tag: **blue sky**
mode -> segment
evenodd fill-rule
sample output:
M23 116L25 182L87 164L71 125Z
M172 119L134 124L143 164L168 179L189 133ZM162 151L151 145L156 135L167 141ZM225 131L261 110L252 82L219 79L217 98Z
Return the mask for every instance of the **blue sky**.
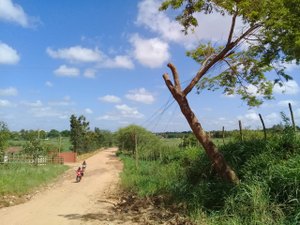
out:
M170 62L174 63L179 71L182 82L189 81L200 67L193 60L185 56L186 51L202 41L218 42L226 40L230 19L215 14L206 16L199 15L200 25L192 36L184 36L179 25L172 18L169 12L158 12L159 1L153 0L137 1L133 0L117 1L82 0L46 1L22 0L0 0L0 121L6 122L10 130L30 129L57 130L69 129L69 119L72 114L85 116L90 123L91 128L97 127L113 131L133 123L142 126L152 131L181 131L190 130L177 105L173 100L161 77L163 73L170 72L166 65ZM267 128L281 121L280 112L284 112L289 115L288 102L292 103L297 124L300 124L300 89L299 66L288 64L287 71L295 78L281 87L275 86L275 99L267 102L258 108L250 108L236 96L224 96L221 91L213 92L203 91L199 96L193 90L189 96L190 104L203 126L207 130L222 129L222 125L229 130L238 128L238 119L242 120L245 127L254 128L261 128L258 113L263 115Z

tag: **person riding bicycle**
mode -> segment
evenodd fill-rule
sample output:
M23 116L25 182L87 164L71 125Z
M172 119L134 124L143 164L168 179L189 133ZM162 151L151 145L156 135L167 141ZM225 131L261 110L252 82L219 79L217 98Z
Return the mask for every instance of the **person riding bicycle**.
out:
M85 170L86 166L87 166L86 161L83 161L82 165L82 169Z

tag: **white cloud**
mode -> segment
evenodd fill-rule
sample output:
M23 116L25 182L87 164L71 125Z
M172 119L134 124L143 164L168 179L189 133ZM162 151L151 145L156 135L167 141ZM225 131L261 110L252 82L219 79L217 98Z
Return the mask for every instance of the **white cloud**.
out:
M261 96L261 94L258 90L258 89L255 85L249 84L246 88L248 93L253 96L258 96L256 97Z
M113 112L108 113L105 115L97 117L97 121L98 120L115 121L125 119L139 119L144 117L144 115L139 112L136 108L129 107L129 106L125 104L120 104L122 105L117 105L114 107L118 110Z
M139 61L142 65L152 68L162 67L161 66L167 61L170 59L169 48L169 44L157 38L147 39L145 39L141 38L137 33L130 38L130 42L133 44L134 50L133 54L134 54L135 59Z
M300 68L300 65L297 65L295 60L291 61L293 62L286 62L282 64L286 69L286 71L290 72Z
M86 69L83 74L85 76L83 77L91 78L95 78L96 76L96 72L98 72L94 69L88 68L90 69Z
M0 107L10 107L14 105L10 102L11 101L6 100L0 99Z
M39 100L38 100L34 102L25 102L25 101L21 103L24 105L30 107L42 107L43 105L43 103Z
M281 118L279 114L277 113L273 113L275 112L271 113L263 117L264 120L266 124L266 127L269 127L274 125L280 123Z
M288 107L288 105L290 102L292 106L295 106L299 104L295 101L293 100L283 100L278 102L278 106L284 107Z
M16 50L4 43L1 43L0 41L0 64L11 64L9 65L17 64L19 62L20 58ZM0 13L1 15L1 11Z
M85 111L85 113L89 114L93 114L93 111L89 108L87 108L83 111Z
M245 129L245 127L258 128L256 127L261 126L260 119L258 113L254 112L256 111L250 110L243 115L238 116L237 119L242 121L242 125Z
M292 80L290 80L288 81L283 83L283 87L282 85L281 88L279 84L275 84L273 91L273 92L277 94L281 94L294 95L298 93L300 89L299 86L296 81Z
M102 53L97 49L99 48L92 49L86 48L79 46L73 46L73 47L55 50L50 49L52 48L47 48L46 51L50 57L54 58L63 59L68 61L69 62L75 63L79 62L86 63L99 62L102 58Z
M45 85L48 87L53 87L53 83L49 81L46 81Z
M96 119L98 120L102 120L115 121L120 119L120 117L119 116L111 115L103 115L105 116L101 116Z
M119 112L124 119L124 117L127 118L142 118L145 116L139 112L136 108L132 108L126 105L127 104L123 104L121 105L116 105L115 107Z
M111 68L118 68L133 69L134 67L134 65L129 56L123 55L119 55L117 56L116 56L112 59L106 59L102 66L104 67Z
M230 98L234 98L237 96L234 94L222 94L221 97Z
M59 68L54 71L55 74L59 76L74 77L79 76L80 72L81 71L77 68L73 67L69 67L65 65L61 65Z
M260 119L258 114L254 112L250 112L250 113L245 114L244 118L247 120L257 121L261 120Z
M182 28L181 29L180 24L175 21L171 21L168 17L165 12L161 12L157 10L159 9L161 3L158 1L154 0L143 0L145 1L141 1L138 5L138 12L137 21L136 21L138 25L143 25L150 29L151 30L158 33L163 37L168 40L178 41L182 39L185 35L181 32Z
M147 92L145 88L139 88L141 89L132 90L131 89L127 95L126 93L126 98L130 99L131 100L147 104L150 104L154 102L154 97L151 93Z
M18 93L17 89L13 87L11 87L4 89L0 89L0 96L16 96Z
M250 121L258 121L260 120L259 116L256 112L251 111L247 112L245 115L241 116L238 116L239 121L240 120L249 122Z
M295 117L299 119L300 119L300 108L297 108L295 111Z
M26 14L21 6L17 4L15 4L10 0L0 0L0 20L17 23L23 27L29 27L29 24L30 26L29 18Z
M48 106L44 107L35 107L31 108L29 112L31 113L33 117L41 118L46 117L54 117L58 118L63 119L65 118L65 114L61 112L57 111L54 109Z
M70 97L68 96L65 97L61 100L56 101L52 101L48 102L48 105L51 106L70 106L75 104L76 103L72 102Z
M112 95L105 95L107 96L99 97L100 102L101 101L112 103L117 103L121 102L121 99L119 97Z
M201 13L194 14L198 21L198 27L194 28L194 32L189 32L189 35L185 35L182 31L183 27L175 20L170 18L165 11L158 11L161 1L153 0L142 0L138 5L138 14L136 24L144 26L154 32L158 33L160 37L167 41L175 42L183 45L187 48L195 47L202 40L222 41L226 40L229 30L231 22L231 17L227 15L223 16L217 13L209 14L205 15ZM238 28L242 26L242 21L239 17L236 24Z

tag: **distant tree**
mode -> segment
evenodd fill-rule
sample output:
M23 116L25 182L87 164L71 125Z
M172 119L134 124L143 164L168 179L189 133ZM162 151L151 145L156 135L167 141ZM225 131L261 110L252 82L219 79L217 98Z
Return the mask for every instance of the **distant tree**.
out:
M148 131L142 127L135 125L131 125L126 127L125 127L118 130L116 135L117 137L118 146L119 150L123 150L128 152L129 154L134 155L136 154L135 150L138 149L139 153L139 155L144 156L144 158L158 159L160 153L159 150L161 143L160 144L160 139L155 135Z
M144 134L148 132L147 130L139 126L133 125L131 125L124 128L119 129L117 132L118 148L121 150L126 150L132 153L133 155L135 152L135 139L137 138L138 134L139 136Z
M0 121L0 155L1 155L7 146L9 137L10 137L10 133L8 128L6 124L2 121Z
M227 41L218 43L204 42L186 54L201 65L196 74L186 86L182 89L179 74L174 64L168 64L173 76L173 83L167 73L162 76L169 90L179 105L194 134L203 147L219 175L230 182L238 184L239 180L234 170L230 167L209 136L202 127L190 106L186 97L195 86L199 91L206 89L211 90L222 89L226 95L237 94L251 106L258 106L263 100L272 98L272 90L274 82L283 85L283 80L288 80L292 78L284 72L285 64L293 62L299 64L300 60L300 0L195 0L165 0L161 6L161 11L170 8L182 10L176 18L183 26L183 31L188 35L198 23L196 13L210 14L215 13L231 17L231 25L228 30ZM242 30L236 31L237 18L242 19L244 26ZM271 78L264 74L270 71L276 71L276 78ZM252 89L256 90L254 95Z
M179 147L185 148L188 147L194 147L198 145L198 142L195 136L196 135L191 134L187 134L182 138L182 142Z
M73 146L73 151L76 152L83 152L87 150L88 148L88 146L87 146L89 138L88 138L87 134L90 128L89 127L89 122L87 122L85 117L82 115L77 118L75 115L71 115L70 120L70 139Z
M46 139L47 135L47 132L44 130L40 130L36 131L38 132L38 138L41 139Z
M99 147L111 147L113 144L113 135L110 131L106 130L102 130L96 127L94 130L94 132L96 136L95 136L98 148Z
M21 131L20 129L20 135L23 140L27 140L27 141L38 138L39 136L39 131L31 130L26 130L22 129Z
M47 136L50 138L56 138L60 136L60 132L58 130L52 129L48 132Z
M20 140L21 136L20 138L20 133L16 131L10 131L10 138L13 140Z
M42 156L46 155L47 151L46 147L43 145L39 139L32 139L28 141L27 141L25 145L23 147L24 153L28 155L33 157L34 163L37 164L37 161L40 156Z
M61 136L64 137L70 137L70 131L68 130L64 130L60 132Z

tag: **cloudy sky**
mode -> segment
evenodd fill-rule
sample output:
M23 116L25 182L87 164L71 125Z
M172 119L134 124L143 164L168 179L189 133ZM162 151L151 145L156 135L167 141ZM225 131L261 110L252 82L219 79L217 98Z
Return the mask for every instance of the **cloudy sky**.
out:
M184 36L179 25L173 20L169 13L156 11L160 3L155 0L122 0L104 1L94 0L84 1L80 0L48 1L22 0L0 0L0 121L6 122L10 130L30 129L59 130L69 129L69 119L72 114L85 116L90 123L91 128L97 127L113 131L133 123L142 126L152 131L181 131L190 130L177 105L173 100L162 79L162 74L169 71L166 65L170 61L177 66L183 84L189 81L200 67L193 60L185 56L186 51L202 41L210 41L217 43L226 39L230 19L216 15L199 15L200 25L193 35ZM275 99L267 102L260 107L251 109L236 96L228 97L219 92L204 91L199 95L193 90L189 96L190 104L205 129L236 129L240 118L246 127L260 128L258 113L263 115L267 128L281 121L280 112L288 112L288 102L292 102L297 124L300 124L300 88L299 67L292 64L288 66L288 72L295 78L287 83L281 88L275 87Z

